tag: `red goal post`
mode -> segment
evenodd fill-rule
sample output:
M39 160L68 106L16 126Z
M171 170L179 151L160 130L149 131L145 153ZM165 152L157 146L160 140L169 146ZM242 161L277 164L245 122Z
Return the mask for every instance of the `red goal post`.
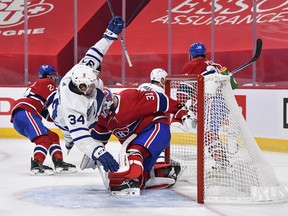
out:
M179 176L179 181L188 181L193 186L197 187L197 199L198 203L217 202L235 203L272 202L282 202L288 200L288 194L284 187L280 184L276 177L272 168L264 158L262 153L254 138L251 134L245 120L237 103L230 84L230 77L219 74L212 74L206 76L198 75L170 75L166 77L165 90L165 94L179 101L188 108L191 118L197 119L197 126L180 122L174 121L172 115L170 124L171 134L171 139L170 146L166 151L165 159L167 163L180 163L182 170Z

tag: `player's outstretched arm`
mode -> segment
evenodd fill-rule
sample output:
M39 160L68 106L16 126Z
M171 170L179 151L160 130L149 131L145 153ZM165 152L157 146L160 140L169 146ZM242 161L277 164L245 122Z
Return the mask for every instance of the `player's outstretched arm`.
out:
M81 59L80 64L83 64L92 67L95 72L96 70L102 61L104 56L109 48L113 41L117 40L118 36L122 31L124 27L124 22L120 16L116 16L111 19L103 35L103 38L101 39L86 52L85 56Z

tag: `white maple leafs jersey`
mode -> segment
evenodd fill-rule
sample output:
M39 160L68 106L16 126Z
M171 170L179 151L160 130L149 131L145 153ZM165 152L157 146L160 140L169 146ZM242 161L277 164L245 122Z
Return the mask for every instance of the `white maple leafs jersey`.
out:
M65 74L60 83L52 104L52 111L51 116L54 121L55 125L59 127L62 131L66 142L70 143L73 142L82 152L91 157L96 147L104 145L100 142L93 139L89 131L97 121L100 113L104 97L103 89L95 88L89 96L77 94L78 93L73 92L69 86L72 85L71 81L72 69ZM111 41L105 38L103 38L89 49L79 63L79 64L83 64L92 67L95 71L102 61L104 55L113 41ZM103 88L103 84L101 85L101 79L100 82L100 86L97 87Z
M92 156L93 150L101 144L95 141L91 136L89 130L93 127L96 122L101 111L101 107L104 97L103 92L99 89L95 89L92 94L88 96L80 95L70 91L69 85L63 85L58 91L53 102L52 109L53 109L52 116L55 125L57 125L62 131L66 142L72 142L77 145L77 147L87 155Z
M143 91L150 91L152 90L157 92L164 93L164 88L161 87L155 84L151 83L145 83L141 84L138 88L138 90Z

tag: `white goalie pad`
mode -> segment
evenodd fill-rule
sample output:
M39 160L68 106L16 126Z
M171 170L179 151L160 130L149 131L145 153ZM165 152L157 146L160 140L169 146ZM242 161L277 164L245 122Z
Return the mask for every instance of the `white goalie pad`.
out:
M146 180L145 187L146 188L167 188L176 183L175 179L167 177L152 177L154 178L150 178L147 182Z
M127 153L127 148L131 141L133 141L137 136L137 134L133 134L124 141L122 145L118 155L119 159L119 164L120 168L119 168L118 172L122 172L126 171L130 169L130 166Z

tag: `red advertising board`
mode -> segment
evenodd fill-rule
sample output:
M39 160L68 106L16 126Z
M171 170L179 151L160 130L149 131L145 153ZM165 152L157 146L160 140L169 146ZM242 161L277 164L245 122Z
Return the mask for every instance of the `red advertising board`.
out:
M93 1L92 5L90 0L80 0L74 9L74 1L68 0L27 0L27 13L28 17L27 27L24 26L25 0L7 0L0 2L0 39L1 43L0 56L1 84L23 84L24 76L24 55L25 51L28 53L29 57L28 66L29 64L29 81L32 82L37 78L37 70L41 64L50 64L56 67L60 74L64 73L72 66L74 54L73 52L74 22L74 11L77 6L78 15L77 26L79 39L78 43L80 51L82 47L91 46L96 41L100 39L105 28L99 28L102 24L101 20L98 20L98 23L89 23L94 15L106 1L102 0ZM25 37L24 38L25 28L28 34L28 43L27 50L24 49ZM105 19L110 15L102 17ZM107 24L105 21L105 27ZM93 27L87 27L88 25Z
M256 13L254 13L253 1L249 0L215 1L215 13L211 14L211 1L179 0L173 0L171 7L171 29L172 35L170 39L168 36L169 27L168 22L168 0L156 0L149 3L129 26L126 31L126 44L133 66L131 68L126 65L126 81L129 83L148 81L150 71L156 67L161 67L168 70L168 51L172 51L171 68L172 74L180 73L184 63L188 60L187 56L190 45L194 42L201 41L206 45L208 51L207 56L211 57L212 42L211 17L214 16L215 25L214 27L215 33L214 37L215 51L214 60L225 66L230 70L235 69L252 58L254 43L253 39L260 38L263 40L263 49L260 58L257 62L257 81L265 83L273 82L288 81L286 66L288 39L288 22L287 24L288 15L287 11L288 3L286 0L271 1L263 0L257 0L255 5ZM113 44L104 59L105 63L103 66L104 71L103 76L104 81L109 81L113 80L117 82L121 81L121 42ZM235 75L237 79L246 81L252 79L252 67L250 66ZM172 40L172 45L169 49L168 39ZM256 29L256 35L253 35L253 25ZM256 25L254 26L253 17L256 17Z

